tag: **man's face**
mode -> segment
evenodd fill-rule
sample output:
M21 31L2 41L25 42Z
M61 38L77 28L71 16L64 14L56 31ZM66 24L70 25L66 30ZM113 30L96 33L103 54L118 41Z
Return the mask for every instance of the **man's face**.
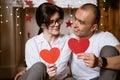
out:
M78 9L75 14L75 20L73 24L74 30L74 34L79 38L84 37L88 37L89 38L92 34L94 30L96 29L94 25L93 23L94 15L92 11L88 10L86 10ZM95 28L95 29L94 29L94 28Z

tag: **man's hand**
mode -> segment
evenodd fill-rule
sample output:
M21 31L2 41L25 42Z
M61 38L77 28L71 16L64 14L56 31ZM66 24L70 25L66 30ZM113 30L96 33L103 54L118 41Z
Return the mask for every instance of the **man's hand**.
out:
M19 76L20 77L22 75L27 71L25 70L23 70L21 71L15 75L14 80L17 80Z
M84 62L86 66L93 68L99 66L99 62L100 62L98 57L97 57L92 53L79 53L81 54L77 54L78 59L83 59Z
M55 76L57 72L57 68L55 64L49 64L47 67L47 72L50 78L54 77Z

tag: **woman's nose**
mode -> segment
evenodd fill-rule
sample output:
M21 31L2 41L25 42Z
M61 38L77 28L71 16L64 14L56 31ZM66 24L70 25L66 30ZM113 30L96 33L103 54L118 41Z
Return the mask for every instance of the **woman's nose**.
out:
M59 26L58 22L55 22L55 26Z

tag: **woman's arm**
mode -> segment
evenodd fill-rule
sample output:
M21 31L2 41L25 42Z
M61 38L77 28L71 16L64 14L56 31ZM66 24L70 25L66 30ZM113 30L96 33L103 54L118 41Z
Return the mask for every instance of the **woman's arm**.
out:
M23 69L23 70L16 74L14 78L14 80L16 80L22 75L26 72L26 69Z

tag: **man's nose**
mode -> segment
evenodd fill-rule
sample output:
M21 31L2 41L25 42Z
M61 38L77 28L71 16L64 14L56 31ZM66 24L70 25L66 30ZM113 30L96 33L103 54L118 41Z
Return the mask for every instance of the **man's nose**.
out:
M75 20L72 25L73 27L77 26L78 22L79 21Z

